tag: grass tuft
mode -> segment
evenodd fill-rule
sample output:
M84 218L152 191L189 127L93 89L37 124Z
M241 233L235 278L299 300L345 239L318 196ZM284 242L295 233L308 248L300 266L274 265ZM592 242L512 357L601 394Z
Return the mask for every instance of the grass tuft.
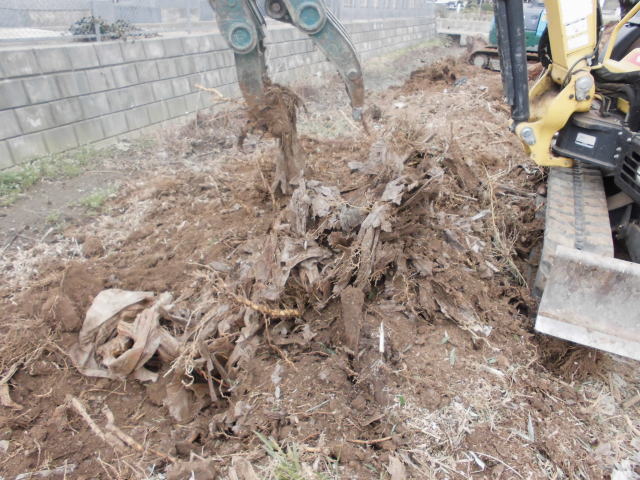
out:
M0 206L7 206L15 202L17 198L31 187L43 180L50 180L75 177L85 171L87 167L105 155L105 151L100 151L88 146L59 154L50 155L33 161L29 163L6 172L0 172Z
M266 437L258 432L255 433L262 443L268 455L274 461L272 477L278 480L306 480L301 463L298 449L295 444L290 445L286 450L281 447L272 439Z
M103 209L104 205L109 197L116 192L117 188L113 185L108 187L95 190L90 194L84 197L78 201L78 205L82 206L87 210L92 213L100 213Z
M277 444L272 438L268 438L258 432L254 432L262 443L265 450L272 461L268 469L268 473L265 479L284 480L331 480L339 478L337 463L324 455L322 458L324 465L323 472L316 472L307 464L303 464L300 457L300 447L293 443L284 448Z

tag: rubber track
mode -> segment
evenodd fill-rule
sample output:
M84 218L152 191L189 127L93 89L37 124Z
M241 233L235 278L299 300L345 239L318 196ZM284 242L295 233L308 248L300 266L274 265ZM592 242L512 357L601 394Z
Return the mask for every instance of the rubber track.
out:
M544 240L540 262L533 292L539 296L544 289L557 246L562 245L612 258L614 254L612 236L601 174L599 170L577 165L572 168L551 168L548 176Z

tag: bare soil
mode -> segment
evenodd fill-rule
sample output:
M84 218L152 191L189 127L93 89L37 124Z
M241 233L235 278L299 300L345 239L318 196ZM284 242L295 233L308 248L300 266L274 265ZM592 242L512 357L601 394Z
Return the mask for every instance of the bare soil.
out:
M368 93L370 136L350 121L345 93L336 79L320 87L312 82L294 87L308 106L297 125L306 166L304 177L289 196L273 192L279 145L251 134L241 150L236 141L248 119L240 109L198 118L144 153L150 167L129 176L102 215L69 224L46 241L7 249L2 260L0 375L0 401L13 406L0 406L0 471L6 480L28 472L47 472L48 478L376 478L528 478L636 478L640 471L640 372L638 364L537 335L532 328L536 305L527 285L536 267L531 254L542 241L539 191L545 172L532 166L508 129L508 108L502 103L499 74L478 70L453 57L431 62L443 53L424 48L390 60L385 75L396 78L401 65L427 63L399 85ZM86 312L104 289L121 289L173 295L169 305L156 311L156 331L175 340L176 350L160 349L124 379L83 376L74 365L73 353ZM149 303L120 313L118 335ZM157 381L137 381L141 369L157 377ZM119 353L130 351L133 342L124 342Z

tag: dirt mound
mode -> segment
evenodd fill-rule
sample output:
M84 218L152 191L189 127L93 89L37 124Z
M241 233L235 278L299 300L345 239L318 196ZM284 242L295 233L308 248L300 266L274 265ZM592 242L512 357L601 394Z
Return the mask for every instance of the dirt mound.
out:
M432 89L434 83L438 83L452 85L466 81L465 75L473 74L472 67L459 58L449 57L435 61L422 69L414 71L404 86L405 92L413 92L417 90Z
M287 198L270 194L279 147L261 144L248 153L229 146L219 162L192 161L217 142L209 137L222 119L201 116L181 133L190 139L173 143L172 155L188 157L190 167L135 181L123 188L106 215L89 225L65 230L74 257L43 257L36 277L23 284L5 285L2 296L5 343L1 352L4 391L20 407L2 407L1 439L7 453L0 463L4 476L54 469L70 477L163 478L211 478L211 474L249 479L253 469L266 478L378 478L394 471L392 478L505 477L605 477L617 462L631 462L634 445L633 395L639 384L631 368L601 359L610 376L559 377L542 356L528 317L536 309L526 284L530 253L542 233L534 194L544 175L526 164L519 145L506 131L507 115L487 92L500 77L479 71L448 94L446 77L436 81L415 74L404 87L372 98L382 111L367 138L358 129L339 139L299 138L308 169ZM147 292L139 300L104 318L99 331L75 332L90 308L117 291ZM84 338L92 364L106 379L79 374L74 346Z

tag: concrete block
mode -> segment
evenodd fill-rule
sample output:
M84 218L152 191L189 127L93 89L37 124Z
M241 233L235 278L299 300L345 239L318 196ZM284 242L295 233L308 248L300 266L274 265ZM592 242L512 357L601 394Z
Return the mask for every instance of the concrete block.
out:
M154 102L155 98L153 90L151 84L143 84L132 87L135 105L138 106L149 104Z
M147 108L143 106L144 107L140 107L128 110L125 113L129 130L136 130L147 126L151 123L148 114Z
M199 52L209 52L214 50L214 38L216 35L207 34L209 35L203 35L198 38L199 46ZM224 46L226 44L223 39Z
M229 84L221 86L218 90L219 90L221 94L228 98L237 98L241 96L241 92L238 84L236 83L232 83L234 84Z
M211 64L212 68L222 68L235 65L234 54L229 50L225 51L222 51L211 54Z
M61 95L55 77L50 75L42 75L40 76L30 77L23 79L23 84L30 100L30 103L38 103L51 101L61 98Z
M161 58L165 56L164 48L162 40L152 39L154 40L144 40L143 42L145 54L145 58L148 59Z
M76 147L79 145L72 125L69 125L60 127L43 132L44 139L49 153L55 153L65 151Z
M224 84L228 84L232 83L237 82L237 78L236 71L235 67L227 67L229 68L224 68L220 70L221 79L221 83Z
M81 45L74 45L66 47L67 49L67 55L71 62L72 69L76 70L92 68L99 66L99 61L94 48L93 49L93 44L85 44Z
M309 50L309 46L306 40L301 40L294 43L294 49L295 53L302 54L306 54Z
M211 50L216 50L214 51L223 50L229 50L229 46L228 43L222 35L218 34L209 37L211 44Z
M182 38L182 47L184 54L194 54L200 52L200 36L190 36Z
M31 75L35 75L41 73L33 50L29 49L20 49L16 50L0 50L0 61L4 74L8 77L17 77Z
M15 114L14 110L9 109L0 111L0 139L5 139L20 135L22 134L22 130L20 125Z
M87 79L86 72L82 71L70 72L54 75L57 83L61 98L83 95L91 91Z
M103 116L101 119L103 130L106 138L118 135L128 131L129 129L127 124L127 120L124 112L119 112L112 114Z
M111 68L99 68L85 71L84 73L87 79L91 92L97 92L115 89L117 85Z
M136 70L135 65L131 64L127 64L123 65L112 67L112 71L116 85L119 88L136 84L138 83L138 79Z
M0 141L0 170L4 170L10 168L14 165L9 147L7 141Z
M204 107L205 107L205 103L202 98L202 93L206 92L196 92L198 93L193 93L185 96L184 98L187 112L192 113L197 111Z
M295 28L289 27L290 35L290 40L301 40L309 37Z
M103 66L120 64L124 62L124 58L121 50L119 41L111 41L107 42L101 42L94 45L95 50L98 57L99 63Z
M267 51L268 58L280 58L288 54L287 49L287 43L277 43L268 47L266 51Z
M163 59L157 61L157 66L160 78L165 79L177 77L178 75L177 67L175 59Z
M267 38L270 43L279 43L291 40L290 35L290 28L284 27L286 28L276 28L272 29L267 32Z
M144 45L143 41L133 40L135 41L127 41L121 44L121 49L123 57L125 62L131 62L142 61L147 59L146 54L144 49Z
M153 82L152 84L152 88L154 95L155 101L167 100L174 96L173 91L172 84L171 80L161 80L163 81Z
M83 120L83 113L80 101L78 98L70 98L50 103L50 105L53 115L53 117L57 125L63 125L76 122Z
M307 39L303 41L304 49L305 52L311 52L315 50L316 48L314 43L313 40L309 39Z
M163 39L162 41L164 49L164 57L176 57L184 55L183 44L181 38L172 38L168 39Z
M36 105L28 106L16 109L15 113L23 133L30 133L51 128L55 126L56 124L52 114L51 108L49 104Z
M199 54L192 56L196 73L197 72L200 73L205 72L211 69L210 60L210 55L206 54Z
M178 117L186 114L187 113L186 109L186 105L183 97L176 97L178 98L173 98L166 101L167 107L169 111L170 118Z
M309 57L311 59L311 63L320 63L328 61L324 53L319 50L317 50L310 54Z
M213 106L220 103L217 97L206 92L198 92L199 97L196 102L196 107L197 111L207 111Z
M141 138L149 127L144 128L130 131L122 135L117 136L112 139L119 142L129 142Z
M180 96L185 95L192 92L194 90L187 77L179 77L172 80L173 91L175 96Z
M46 155L48 153L42 133L34 133L36 134L25 135L7 140L7 144L12 156L14 164L18 165L39 157Z
M22 80L16 79L9 79L5 80L0 80L0 109L12 108L14 107L28 104L29 100L25 89Z
M203 82L204 86L212 88L220 86L222 84L221 80L220 71L218 70L212 70L203 74Z
M135 64L136 69L139 81L142 82L149 82L157 80L160 78L159 73L157 66L156 61L147 61L141 62Z
M129 109L135 106L135 102L133 94L133 87L115 90L108 93L109 105L111 112L121 111Z
M273 59L268 63L270 73L279 73L285 71L287 67L286 64L286 59L282 58L276 58L278 59Z
M193 56L183 56L175 59L177 68L179 75L189 75L197 72Z
M74 129L79 145L84 145L96 142L105 138L105 135L102 128L102 122L100 118L96 118L74 124Z
M162 101L161 102L157 102L147 105L147 110L150 122L152 124L163 122L169 118L169 112L167 107L166 102Z
M54 47L44 48L40 47L33 50L38 64L42 73L51 73L69 70L71 70L71 62L67 54L67 47Z
M110 113L109 96L103 92L84 96L80 98L81 104L85 119L96 117Z

